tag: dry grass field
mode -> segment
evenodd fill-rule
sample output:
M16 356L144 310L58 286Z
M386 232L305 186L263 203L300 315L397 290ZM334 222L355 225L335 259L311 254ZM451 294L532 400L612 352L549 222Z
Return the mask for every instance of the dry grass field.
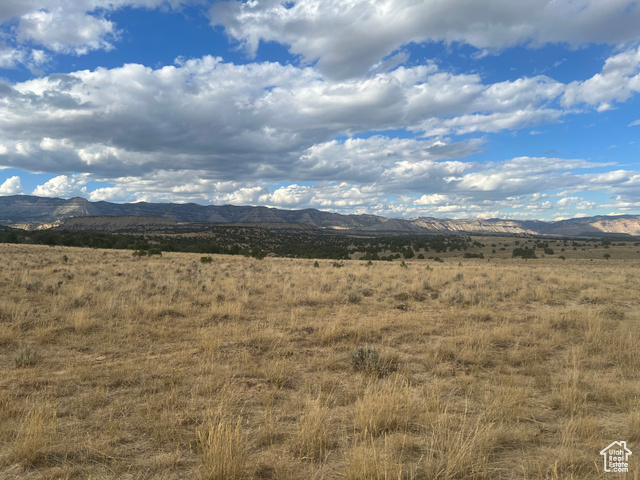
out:
M130 252L2 244L0 250L0 478L183 479L553 479L620 478L604 471L599 451L615 440L625 440L632 451L629 478L638 478L640 470L640 256L617 259L613 247L611 260L574 258L508 259L484 260L447 258L444 263L422 260L382 262L345 261L341 269L326 261L269 258L261 260L214 255L211 263L200 263L200 255L165 253L162 257L134 258Z

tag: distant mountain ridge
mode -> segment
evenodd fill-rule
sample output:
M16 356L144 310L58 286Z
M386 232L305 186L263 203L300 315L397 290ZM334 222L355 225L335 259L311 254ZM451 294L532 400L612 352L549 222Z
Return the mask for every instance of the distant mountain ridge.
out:
M640 236L640 215L608 216L589 217L550 222L535 220L473 219L458 220L421 217L412 219L388 218L372 215L345 215L312 209L286 210L260 206L211 205L162 203L141 203L119 204L101 201L92 202L80 197L68 199L16 195L0 197L0 224L18 226L53 226L69 220L67 227L71 229L100 229L102 225L112 230L120 224L131 225L135 224L160 226L175 223L232 223L255 224L296 224L325 229L335 229L377 233L393 232L414 233L431 233L516 234L578 236L627 235ZM114 223L113 217L140 217L136 220L131 218Z

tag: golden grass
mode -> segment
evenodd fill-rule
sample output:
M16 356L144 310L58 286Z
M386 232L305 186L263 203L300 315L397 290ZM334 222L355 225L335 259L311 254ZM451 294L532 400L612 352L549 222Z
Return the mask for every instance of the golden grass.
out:
M199 255L167 253L158 258L133 258L130 252L0 244L0 365L0 478L213 479L561 479L604 478L599 451L614 440L626 440L632 452L630 478L637 478L640 450L640 347L640 262L627 247L610 247L611 260L580 258L580 250L567 249L565 262L551 256L528 262L506 258L471 260L444 253L445 263L418 261L367 264L354 259L335 269L332 262L270 258L259 260L215 255L211 264L201 264ZM493 239L499 246L514 239Z
M245 477L247 444L241 427L242 421L239 417L235 423L229 423L222 420L208 427L202 427L197 430L198 453L200 457L200 477L205 480L239 480Z

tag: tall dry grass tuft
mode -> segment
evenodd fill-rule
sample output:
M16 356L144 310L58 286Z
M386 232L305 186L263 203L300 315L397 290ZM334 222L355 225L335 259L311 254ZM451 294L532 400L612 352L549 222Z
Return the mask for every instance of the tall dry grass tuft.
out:
M53 446L57 438L57 415L46 405L33 405L19 426L13 442L10 457L13 462L19 463L25 466L33 466L39 462L47 453L47 449Z
M460 414L444 413L430 425L426 438L425 454L421 465L424 478L451 479L474 479L491 478L489 456L497 448L499 441L498 433L491 423L487 423L482 417L472 419L469 412L465 411Z
M588 395L584 383L582 375L575 351L571 352L571 365L565 372L561 379L554 399L555 405L558 408L568 416L572 417L584 411Z
M330 413L328 406L321 404L320 400L315 400L308 405L298 424L298 428L293 438L293 449L296 455L302 459L314 461L323 461L326 457L328 452L331 447L336 445L336 440L333 436L335 433L332 429Z
M248 448L246 438L241 426L242 420L239 416L235 423L220 420L216 423L207 427L202 427L197 430L196 435L200 464L199 469L200 477L204 480L240 480L246 477L247 455Z
M422 475L418 475L419 469L419 465L412 463L404 463L398 459L397 451L390 444L386 436L382 442L376 442L375 438L371 435L365 434L363 443L354 443L351 450L349 461L344 477L347 480L410 480L422 478Z
M420 423L424 408L423 403L409 383L398 376L386 380L370 382L365 391L363 396L356 401L355 406L354 421L356 429L364 435L378 436L388 432L413 430L417 428Z

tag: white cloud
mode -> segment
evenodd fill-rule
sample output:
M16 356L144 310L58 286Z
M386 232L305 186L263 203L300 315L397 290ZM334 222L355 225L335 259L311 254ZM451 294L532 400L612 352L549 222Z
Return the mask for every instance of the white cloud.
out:
M72 170L106 176L141 175L144 171L167 169L204 170L221 181L233 181L237 178L290 181L370 181L376 175L403 173L403 161L409 161L408 170L420 170L418 161L462 158L482 150L482 139L454 142L444 136L519 129L545 123L560 122L566 113L556 104L566 86L543 76L485 85L477 75L454 75L440 72L433 66L399 67L390 72L356 80L331 80L323 77L317 70L273 63L234 65L210 56L156 69L130 63L119 68L52 75L13 85L0 85L6 92L0 107L0 141L8 150L2 160L5 165L63 174ZM404 128L436 139L432 140L399 140L379 136L364 142L352 138L340 145L331 142L337 135ZM624 62L620 59L607 63L607 71Z
M0 186L0 196L4 196L21 194L23 193L23 189L21 184L21 180L19 176L13 176L6 179Z
M7 44L0 43L0 68L17 68L23 65L35 73L39 73L38 68L49 61L52 53L83 55L95 50L109 50L113 48L113 42L117 40L119 32L116 24L107 18L110 14L123 7L142 8L170 7L177 8L193 0L77 0L70 1L49 0L3 0L0 4L0 36Z
M490 217L534 218L555 208L563 208L567 216L577 211L590 212L603 206L577 195L567 196L566 192L618 192L617 208L632 204L633 193L639 191L640 172L624 171L611 175L590 172L603 165L580 160L522 157L484 164L444 159L399 159L397 151L390 161L380 163L381 174L359 181L354 177L349 181L320 181L303 184L292 182L289 186L252 177L221 182L208 170L157 170L136 176L109 178L93 176L91 180L106 181L114 185L89 192L84 190L89 177L72 178L61 176L45 185L50 194L60 196L82 195L94 200L125 201L164 201L227 204L264 205L283 208L315 208L345 213L367 213L390 216L443 216L459 218L485 216L492 211ZM325 145L321 154L328 158L344 156L363 157L378 151L383 138L372 137L343 143L331 142ZM416 147L414 141L396 139L392 146ZM545 193L565 190L557 202L550 201L558 195ZM371 168L377 161L374 156L364 168ZM411 155L410 147L405 154Z
M53 178L41 185L39 185L33 190L32 194L38 196L67 198L86 194L86 189L84 187L88 181L88 175L84 174L71 175L73 176L61 175Z
M26 54L23 49L9 47L0 43L0 68L7 69L16 68L20 64L25 62L25 58Z
M578 197L565 197L557 201L556 205L559 207L563 208L567 208L572 206L576 204L582 200L582 198Z
M94 190L88 193L88 199L92 201L124 202L130 201L132 197L131 192L127 191L127 189L123 187L102 187ZM81 190L81 193L85 193L86 191Z
M316 61L319 69L329 75L342 78L366 73L372 66L410 42L429 42L464 43L488 52L518 45L538 47L548 43L564 43L576 47L588 43L619 44L636 40L640 35L640 5L632 0L616 0L604 2L596 0L557 0L549 3L536 0L488 0L480 2L468 0L329 0L297 0L292 7L279 0L244 2L233 0L215 3L209 12L212 25L223 25L227 34L242 44L249 53L255 53L261 41L274 41L287 45L292 54L299 55L308 63Z
M561 101L562 105L570 107L581 103L596 106L598 111L612 110L614 102L623 102L629 99L631 95L640 91L640 47L628 50L608 58L601 72L582 82L576 81L568 84Z
M437 194L430 195L422 195L420 198L413 201L414 205L424 206L428 205L431 206L436 205L440 205L449 201L449 197L447 195Z
M61 8L50 11L41 10L30 12L22 16L17 28L17 39L19 43L34 42L58 53L73 53L77 55L83 55L92 50L109 50L113 47L109 40L115 38L117 34L114 22L83 13L70 13Z

